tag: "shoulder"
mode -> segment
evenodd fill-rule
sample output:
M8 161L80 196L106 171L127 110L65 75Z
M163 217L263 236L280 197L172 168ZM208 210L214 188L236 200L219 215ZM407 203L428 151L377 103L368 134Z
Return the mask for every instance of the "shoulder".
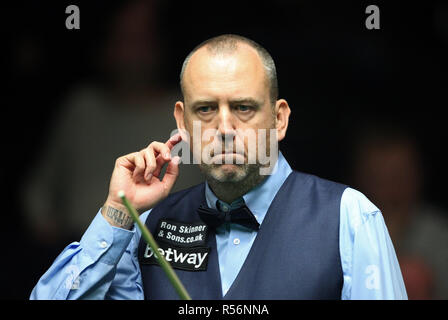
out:
M351 230L356 231L360 226L364 224L368 221L373 217L377 215L381 215L380 209L367 198L364 194L359 191L349 187L347 187L344 191L341 198L341 223L345 223Z
M291 174L291 177L295 184L296 183L306 184L308 185L320 188L322 191L339 190L343 190L348 187L341 183L330 180L311 174L293 170Z
M293 172L296 183L301 183L307 185L311 190L314 189L318 192L321 198L331 198L340 202L340 219L341 223L349 227L353 232L357 230L359 226L364 224L372 218L378 215L381 216L381 210L374 204L361 192L344 184L319 177L315 175L294 171Z

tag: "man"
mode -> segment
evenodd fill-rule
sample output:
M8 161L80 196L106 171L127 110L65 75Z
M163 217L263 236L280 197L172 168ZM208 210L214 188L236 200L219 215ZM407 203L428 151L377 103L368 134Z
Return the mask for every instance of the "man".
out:
M251 40L235 35L223 35L206 41L195 48L185 61L181 73L181 86L185 101L175 103L174 114L180 134L172 136L166 143L152 142L147 148L117 159L110 183L108 198L79 243L73 243L66 248L39 281L31 295L33 299L176 299L177 295L158 265L153 253L143 241L117 195L122 189L130 201L142 213L141 218L155 236L166 259L171 262L192 299L407 299L396 256L380 211L360 193L343 185L291 170L284 156L275 149L275 143L285 138L290 110L286 100L277 98L277 81L274 63L267 51ZM187 140L208 182L168 196L178 174L179 157L171 157L170 152L181 139ZM203 134L200 141L201 153L195 152L198 144L195 134L198 125ZM254 133L257 144L254 152L252 135L243 136L242 132ZM168 163L163 180L158 177L164 163ZM263 150L266 157L277 156L269 163L262 160Z

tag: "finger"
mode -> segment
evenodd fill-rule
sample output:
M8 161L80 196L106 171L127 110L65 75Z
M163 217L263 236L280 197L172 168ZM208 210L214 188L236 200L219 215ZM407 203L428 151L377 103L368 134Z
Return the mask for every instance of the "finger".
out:
M138 152L134 152L118 158L117 159L115 163L115 167L123 167L131 171L133 171L135 168L135 156L137 153Z
M148 147L148 153L154 155L155 160L151 162L155 164L154 168L151 173L153 174L151 175L158 177L165 163L170 161L171 160L171 156L169 147L165 144L160 142L152 142Z
M168 139L168 140L165 144L167 145L170 150L178 143L183 140L180 133L177 133Z
M160 176L160 173L164 165L167 161L165 161L163 157L160 154L157 158L156 156L156 165L155 169L153 173L153 176L158 177Z
M170 153L171 149L164 143L153 141L148 147L153 153L156 157L159 155L161 155L166 162L170 160L171 160L171 155Z
M143 174L146 166L145 161L141 152L137 152L134 157L135 167L133 174L133 179L138 182L140 182L145 179L143 179Z
M165 144L170 150L177 144L181 141L182 141L182 138L179 132L168 139L165 143ZM165 158L162 158L160 155L156 157L157 166L153 174L154 176L159 177L161 171L163 167L163 165L168 161L164 161Z
M156 162L156 158L153 152L151 152L149 148L142 150L143 152L146 165L146 166L144 174L144 178L148 184L150 182L155 170L157 166Z
M170 189L171 190L175 183L179 174L179 166L180 158L179 156L175 156L169 163L167 167L167 169L164 176L162 180L162 182L165 186L165 191L166 189L169 194Z
M158 177L165 163L171 161L171 156L170 151L176 144L182 140L180 134L175 134L165 143L155 141L150 144L146 149L142 150L143 155L146 163L146 168L144 174L144 179L148 182L151 180L152 176Z

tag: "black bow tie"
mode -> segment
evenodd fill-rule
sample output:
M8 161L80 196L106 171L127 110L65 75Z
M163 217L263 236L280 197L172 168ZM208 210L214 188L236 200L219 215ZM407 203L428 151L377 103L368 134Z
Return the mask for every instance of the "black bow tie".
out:
M226 212L222 212L208 207L203 205L200 206L197 211L201 219L208 225L213 228L217 228L224 223L229 222L239 224L248 228L255 230L259 230L259 224L255 217L247 206L244 203L242 206L236 209Z

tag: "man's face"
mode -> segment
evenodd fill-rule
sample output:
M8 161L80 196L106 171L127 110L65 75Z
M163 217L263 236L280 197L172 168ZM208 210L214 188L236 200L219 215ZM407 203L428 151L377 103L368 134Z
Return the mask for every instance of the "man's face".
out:
M276 120L275 112L276 104L272 105L268 83L264 67L260 58L254 49L244 44L240 44L238 49L233 53L221 55L211 55L205 47L198 50L191 58L184 74L184 103L178 102L175 108L175 116L178 123L179 129L186 129L190 136L190 148L197 148L198 140L191 141L195 134L193 128L195 124L200 126L203 135L207 132L212 132L205 141L201 138L201 154L200 169L209 177L221 182L235 182L243 180L249 174L260 167L257 142L263 133L265 137L265 152L268 157L270 153L270 129L273 128L275 143L277 143ZM255 142L256 147L255 156L253 148L249 148L249 144ZM249 161L254 155L256 159L256 163ZM243 135L244 132L249 133L248 128L253 135ZM209 157L207 162L204 158L205 153ZM267 129L262 133L258 129ZM238 150L237 146L245 146ZM231 143L233 148L228 149Z

